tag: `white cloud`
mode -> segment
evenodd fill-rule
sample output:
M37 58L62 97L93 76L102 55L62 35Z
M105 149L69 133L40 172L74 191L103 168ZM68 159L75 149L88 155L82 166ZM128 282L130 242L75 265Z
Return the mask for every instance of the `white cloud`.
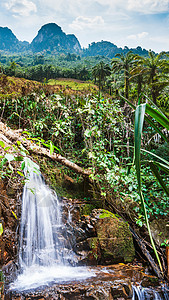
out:
M37 12L37 8L35 4L31 1L25 0L11 0L4 3L4 6L15 15L23 16L27 17L28 16L32 13L33 13Z
M128 8L129 10L143 13L148 14L159 13L163 12L167 12L169 9L169 0L134 0L128 0Z
M80 16L78 16L72 23L71 25L70 23L70 28L77 30L90 29L95 29L97 28L98 30L98 26L105 24L104 23L104 19L100 16L96 16L93 18L86 17Z
M134 34L127 36L127 39L134 40L141 40L147 37L148 36L148 32L142 32L140 33Z

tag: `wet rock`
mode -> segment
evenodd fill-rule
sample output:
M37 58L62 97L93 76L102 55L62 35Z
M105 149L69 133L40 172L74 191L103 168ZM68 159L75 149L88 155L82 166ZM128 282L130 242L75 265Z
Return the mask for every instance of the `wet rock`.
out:
M92 222L96 229L98 239L100 244L102 256L101 263L106 263L111 264L109 263L128 262L132 262L134 258L135 252L132 235L129 229L129 225L121 219L116 216L110 212L102 209L97 209L92 212L91 217Z
M79 256L80 254L79 263L82 264L93 265L97 265L101 260L101 250L99 241L97 237L92 237L94 238L89 238L84 241L77 244L76 245L75 251Z
M159 279L157 277L148 275L145 275L142 280L141 285L143 287L147 287L152 286L154 287L159 285Z
M5 283L7 284L15 280L17 276L16 273L17 275L17 270L18 270L17 266L13 261L9 261L6 265L4 265L2 269L4 277L5 277Z
M1 266L7 264L12 258L13 260L16 255L17 251L17 241L16 230L18 223L17 219L13 215L12 211L16 212L16 203L18 202L13 199L9 198L6 191L6 187L3 181L1 179L0 182L0 192L1 190L0 197L0 201L2 204L0 207L0 221L2 222L3 226L3 233L1 237L0 238L0 250L1 248L0 255L0 264Z
M110 290L110 294L112 297L112 299L132 299L133 294L131 282L130 281L127 283L114 283Z

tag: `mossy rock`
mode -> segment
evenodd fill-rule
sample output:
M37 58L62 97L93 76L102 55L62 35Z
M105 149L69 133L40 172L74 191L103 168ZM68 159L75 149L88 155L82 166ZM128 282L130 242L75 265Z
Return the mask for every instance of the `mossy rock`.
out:
M134 258L135 252L132 235L129 229L129 226L127 222L108 211L101 209L95 209L92 213L92 218L94 215L96 222L95 220L95 225L98 239L100 244L102 255L102 262L107 263L132 262Z

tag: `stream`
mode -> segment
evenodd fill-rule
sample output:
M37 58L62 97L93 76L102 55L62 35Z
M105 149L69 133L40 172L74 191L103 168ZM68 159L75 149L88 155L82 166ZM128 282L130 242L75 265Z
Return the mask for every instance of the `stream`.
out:
M169 294L168 287L163 285L154 288L150 287L142 287L139 283L144 276L142 267L138 265L134 266L130 264L119 264L111 266L99 266L95 267L83 266L78 266L78 258L72 249L70 240L68 237L67 232L62 220L62 203L58 198L55 192L50 189L45 183L40 171L32 163L28 158L26 162L25 174L27 179L24 187L22 199L22 211L20 229L19 256L19 270L16 280L9 285L5 295L5 299L70 299L74 300L79 299L131 299L135 300L150 299L169 299ZM68 222L71 222L71 217L69 213Z

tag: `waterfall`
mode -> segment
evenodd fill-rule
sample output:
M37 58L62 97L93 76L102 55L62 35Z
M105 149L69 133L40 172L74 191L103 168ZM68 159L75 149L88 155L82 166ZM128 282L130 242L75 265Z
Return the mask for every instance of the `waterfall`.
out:
M62 265L69 264L69 257L66 252L65 243L66 242L64 237L61 233L63 228L62 219L61 209L61 205L55 192L48 188L43 179L40 173L36 173L31 170L27 175L27 181L24 187L22 203L21 231L20 234L20 250L19 254L20 264L23 267L29 267L35 264L43 266L51 266L55 263ZM73 252L69 254L73 256Z
M139 286L134 286L134 285L132 286L133 290L133 295L132 300L152 300L150 299L159 300L169 300L169 290L167 288L163 287L160 288L160 290L153 288L146 288Z
M22 201L22 209L20 231L19 263L22 271L15 282L11 284L11 289L16 289L23 290L33 288L53 282L59 282L74 279L84 279L93 275L84 267L73 267L76 263L76 257L66 236L66 229L62 221L62 206L55 192L53 191L46 185L37 165L33 163L30 159L26 158L25 161L25 171L26 181L23 192Z

